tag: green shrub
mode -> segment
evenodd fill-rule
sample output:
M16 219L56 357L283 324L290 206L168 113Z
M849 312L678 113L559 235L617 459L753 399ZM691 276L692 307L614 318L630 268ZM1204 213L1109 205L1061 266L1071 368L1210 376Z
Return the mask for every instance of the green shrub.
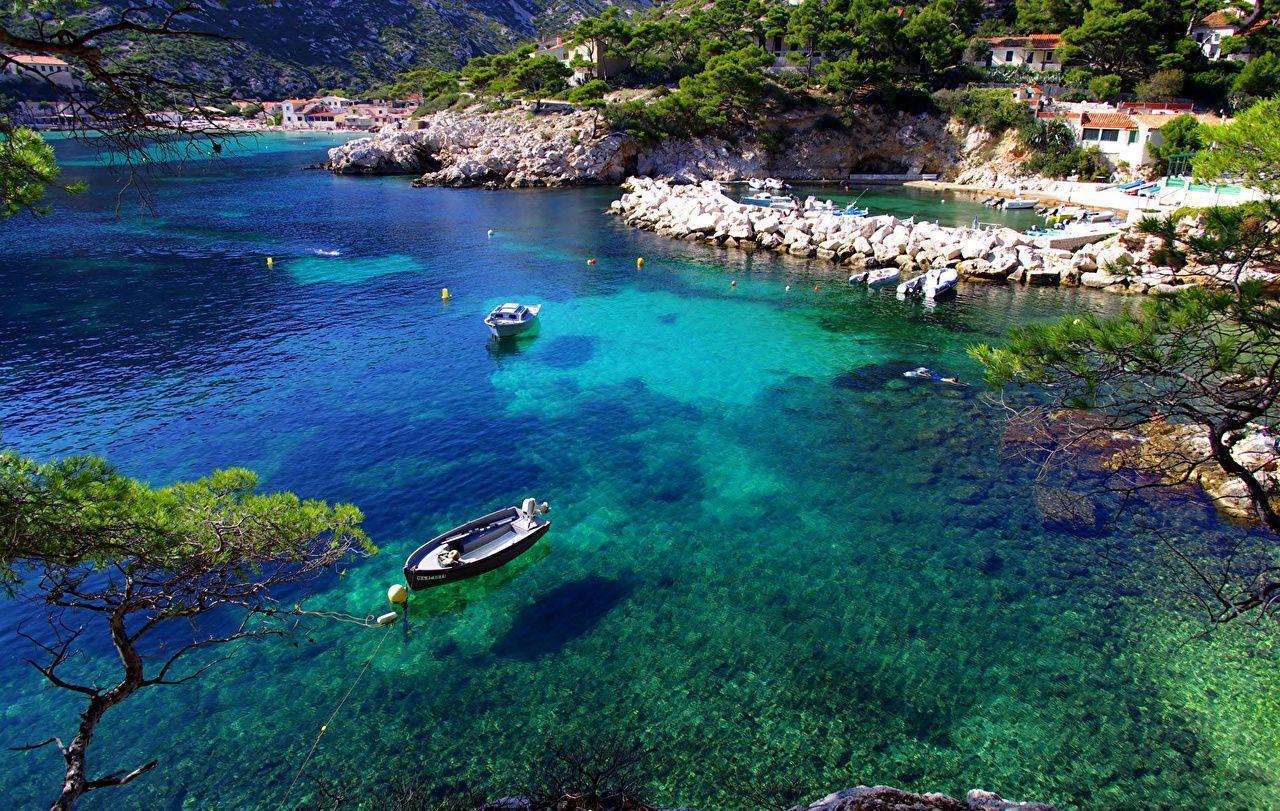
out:
M1034 173L1053 178L1066 178L1074 175L1085 181L1098 180L1110 174L1112 168L1097 147L1082 148L1076 147L1065 151L1048 151L1035 153L1025 163L1023 167Z
M1034 116L1027 106L1017 101L1009 89L995 89L941 90L934 93L932 97L937 107L967 124L981 127L994 134L999 134L1011 128L1021 128L1034 120Z

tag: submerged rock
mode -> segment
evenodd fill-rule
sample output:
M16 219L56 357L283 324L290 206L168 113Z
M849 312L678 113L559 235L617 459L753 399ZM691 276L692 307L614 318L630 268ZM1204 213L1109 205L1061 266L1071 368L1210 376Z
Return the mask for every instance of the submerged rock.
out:
M1003 800L1000 796L990 792L975 790L970 791L964 801L939 793L916 794L885 786L859 786L831 794L807 806L797 806L790 811L1058 811L1051 806L1032 802L1014 802Z

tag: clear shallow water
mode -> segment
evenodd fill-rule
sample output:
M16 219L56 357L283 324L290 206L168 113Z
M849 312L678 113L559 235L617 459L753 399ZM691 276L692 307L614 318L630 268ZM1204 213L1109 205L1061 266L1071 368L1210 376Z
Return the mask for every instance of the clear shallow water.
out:
M804 264L662 240L601 215L615 190L497 192L412 189L404 179L337 178L296 168L319 158L315 144L270 137L252 155L192 169L202 180L156 180L156 218L110 217L114 191L71 144L62 147L95 187L48 220L0 225L0 424L6 444L40 456L92 451L157 484L236 464L258 469L268 486L361 505L382 553L313 588L309 605L364 614L380 610L405 556L424 536L529 494L552 502L552 533L515 565L462 586L418 595L407 636L397 628L320 746L309 770L366 790L403 774L436 789L518 790L543 747L612 732L644 743L655 801L739 809L733 788L754 776L790 775L817 792L865 782L958 793L977 786L1012 796L1090 807L1265 807L1278 803L1275 655L1256 639L1182 645L1188 631L1170 620L1161 583L1118 585L1081 538L1042 527L1029 494L1029 471L999 460L999 416L972 390L907 385L900 372L919 363L976 378L963 348L1021 322L1120 302L1066 291L970 287L934 312L828 281ZM85 807L234 808L278 803L309 745L382 633L336 624L315 627L306 641L255 646L196 684L155 691L114 711L101 729L93 766L105 772L162 757L162 769L122 790L92 794ZM4 747L67 732L75 709L9 656L0 663ZM47 802L57 784L58 757L47 750L4 758L2 784L17 807ZM504 299L545 303L541 334L506 348L490 345L480 317ZM18 609L6 608L0 642L16 652ZM1214 532L1212 516L1194 515L1190 528Z

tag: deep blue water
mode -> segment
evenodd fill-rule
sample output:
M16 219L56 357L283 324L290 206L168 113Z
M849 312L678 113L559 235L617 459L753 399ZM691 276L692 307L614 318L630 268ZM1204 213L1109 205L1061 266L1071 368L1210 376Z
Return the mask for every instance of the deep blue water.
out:
M617 189L503 191L412 189L405 178L344 178L298 168L319 159L323 143L271 136L237 155L152 181L153 214L128 197L115 213L116 187L78 144L59 145L70 175L88 177L92 189L38 222L22 217L0 225L0 432L6 445L39 457L103 453L128 473L160 485L233 465L258 470L266 487L359 504L381 553L310 589L308 604L361 615L380 611L408 550L444 528L530 494L553 504L551 534L512 566L462 586L417 596L409 631L396 630L322 742L294 799L312 795L319 774L365 792L403 776L439 792L468 786L492 794L520 790L541 750L613 733L643 744L654 801L737 809L742 781L789 774L814 794L861 782L960 793L977 786L1013 796L1088 807L1259 807L1276 803L1274 656L1213 641L1197 648L1155 603L1163 591L1119 585L1083 539L1043 525L1030 497L1031 473L999 454L1000 416L981 391L907 384L900 371L922 363L977 381L965 348L1029 321L1123 304L1088 292L971 286L933 311L831 281L827 266L707 248L631 230L602 213ZM195 684L156 690L110 712L92 765L103 772L161 758L161 768L126 788L90 796L85 807L235 808L278 804L310 744L383 632L321 623L299 641L254 645ZM3 615L3 746L68 733L75 705L20 664L14 624L27 611L11 604ZM12 753L0 768L12 806L47 804L59 782L55 752ZM491 344L480 318L507 299L545 304L540 333L508 347ZM993 216L967 201L884 192L884 207L915 204L923 216ZM109 656L85 662L110 672Z

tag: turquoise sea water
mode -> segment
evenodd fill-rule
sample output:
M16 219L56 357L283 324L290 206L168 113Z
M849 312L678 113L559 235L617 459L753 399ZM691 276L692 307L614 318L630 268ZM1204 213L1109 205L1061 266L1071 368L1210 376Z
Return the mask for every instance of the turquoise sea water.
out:
M404 776L436 792L470 786L492 795L519 790L544 747L614 734L642 744L654 802L741 809L741 784L786 774L815 794L860 782L959 793L975 787L1077 807L1274 807L1279 801L1276 655L1259 639L1187 642L1158 579L1117 577L1091 550L1100 541L1045 527L1030 498L1031 471L999 454L1000 414L974 389L907 384L900 372L919 363L976 379L964 348L1026 321L1123 306L1119 299L1071 291L968 287L933 311L829 280L827 266L707 248L631 230L601 213L617 190L503 191L412 189L404 178L341 178L297 169L320 158L321 142L269 137L237 156L152 182L156 215L112 211L115 189L77 144L59 148L93 189L44 220L0 224L0 430L7 445L41 457L92 450L157 485L237 464L260 471L267 486L360 505L382 553L287 599L361 615L379 611L408 551L446 527L530 494L553 504L551 533L533 551L499 573L414 597L412 624L395 629L319 747L295 799L309 795L319 774L366 793ZM311 626L303 639L252 646L196 683L151 691L112 711L94 744L93 769L106 772L160 757L160 769L123 789L90 794L85 808L234 808L278 805L313 739L384 633L336 623ZM0 746L68 734L76 706L20 664L15 626L28 610L9 603L0 615ZM60 781L56 752L12 753L0 764L7 805L46 805ZM490 343L480 317L506 299L545 303L539 334L506 347ZM960 222L993 213L964 201L881 191L885 203ZM1195 531L1218 531L1209 513L1187 517ZM111 668L107 650L84 666Z

